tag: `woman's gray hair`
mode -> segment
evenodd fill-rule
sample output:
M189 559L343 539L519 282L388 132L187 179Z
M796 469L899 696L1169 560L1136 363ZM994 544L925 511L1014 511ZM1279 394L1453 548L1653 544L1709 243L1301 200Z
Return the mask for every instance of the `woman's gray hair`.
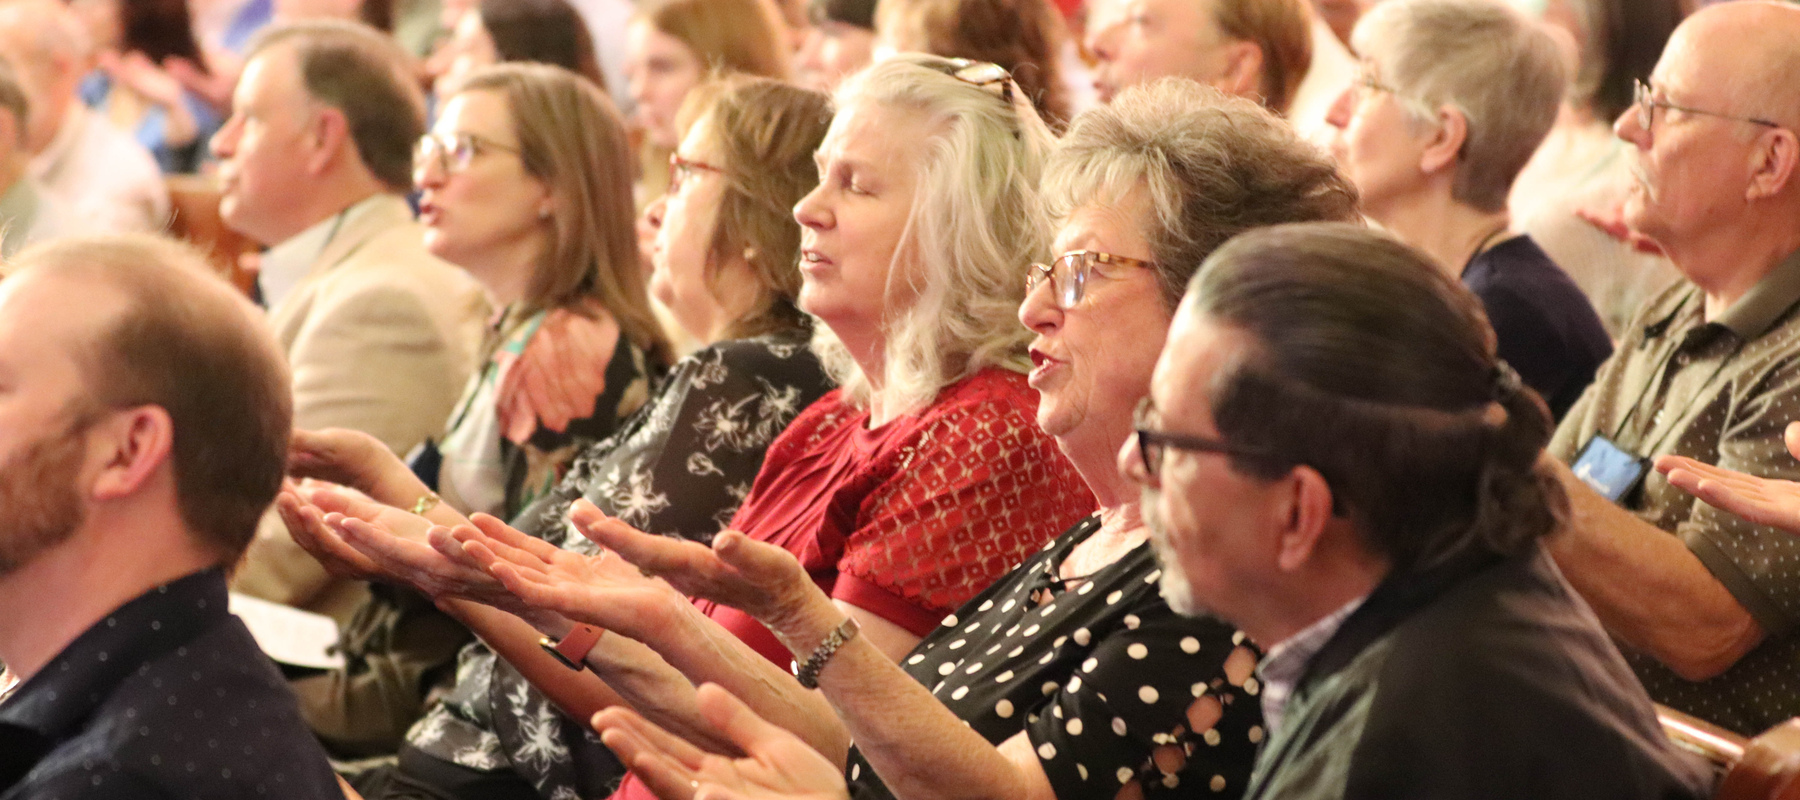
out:
M1391 87L1417 119L1428 120L1443 106L1456 107L1467 120L1467 132L1453 184L1453 199L1483 211L1504 210L1511 185L1553 126L1569 81L1568 70L1553 38L1538 23L1498 0L1386 0L1360 19L1351 38L1356 51L1376 68L1379 80Z
M1143 188L1152 213L1145 230L1168 308L1174 309L1191 275L1212 251L1234 236L1249 229L1288 222L1357 220L1357 192L1317 148L1298 137L1288 124L1258 104L1185 80L1169 78L1125 90L1107 105L1090 110L1076 119L1045 167L1044 200L1052 220L1058 225L1081 206L1118 204L1133 189Z
M1014 89L1010 104L1002 99L1002 83L980 86L953 76L960 63L931 55L906 54L881 62L846 81L836 94L839 110L870 104L919 114L936 125L918 166L912 207L889 273L888 299L913 298L907 307L889 312L881 394L889 413L904 413L928 405L940 390L988 366L1027 371L1026 345L1033 335L1016 321L1028 263L1041 260L1048 251L1049 229L1038 195L1042 164L1055 139L1026 99ZM812 344L828 371L854 403L871 400L870 383L828 325L818 325Z

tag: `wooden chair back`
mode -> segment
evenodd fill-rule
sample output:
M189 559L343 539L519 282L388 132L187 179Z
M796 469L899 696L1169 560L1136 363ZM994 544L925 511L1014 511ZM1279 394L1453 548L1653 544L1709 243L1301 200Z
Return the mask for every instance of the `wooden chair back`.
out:
M1704 757L1719 771L1720 778L1713 796L1714 800L1800 800L1800 718L1792 719L1750 739L1680 712L1658 705L1657 712L1665 732L1678 746Z

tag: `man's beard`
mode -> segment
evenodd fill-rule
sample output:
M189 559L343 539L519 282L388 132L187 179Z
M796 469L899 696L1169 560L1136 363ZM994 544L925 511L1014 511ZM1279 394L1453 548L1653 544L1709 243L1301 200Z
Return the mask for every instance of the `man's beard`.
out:
M1144 488L1140 502L1140 512L1151 533L1150 540L1160 568L1159 593L1172 610L1179 614L1192 617L1213 615L1212 611L1199 603L1195 597L1192 583L1181 567L1179 557L1168 544L1170 536L1159 515L1156 489Z
M78 423L35 442L0 466L0 577L8 575L27 565L39 555L69 539L84 520L86 511L77 484L86 447L85 424Z

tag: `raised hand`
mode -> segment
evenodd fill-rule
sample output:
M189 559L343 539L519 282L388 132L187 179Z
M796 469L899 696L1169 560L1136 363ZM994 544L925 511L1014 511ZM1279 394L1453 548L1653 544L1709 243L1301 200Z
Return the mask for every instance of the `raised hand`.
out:
M1662 456L1655 461L1655 468L1666 475L1671 484L1694 495L1706 503L1755 523L1779 528L1800 535L1800 483L1754 476L1678 456ZM1786 430L1786 441L1789 451L1800 458L1800 423L1791 423Z
M565 550L519 532L493 517L477 515L474 526L459 526L450 532L467 561L484 569L523 604L640 639L667 628L673 614L687 605L687 600L663 581L651 579L606 550L593 557Z
M644 533L615 518L609 517L584 499L574 505L570 517L577 530L603 548L613 551L646 573L662 578L680 592L737 608L780 630L780 623L818 589L795 557L783 548L756 541L737 531L721 531L711 546Z
M705 752L621 706L597 713L592 722L605 744L662 800L842 800L848 796L840 768L788 731L766 721L724 689L711 683L700 686L697 697L699 709L706 720L745 755L733 758Z

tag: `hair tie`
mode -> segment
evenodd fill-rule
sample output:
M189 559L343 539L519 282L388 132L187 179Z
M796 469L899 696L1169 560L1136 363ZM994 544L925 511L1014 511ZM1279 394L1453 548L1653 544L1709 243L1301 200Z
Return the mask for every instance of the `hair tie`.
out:
M1519 374L1504 360L1496 360L1492 373L1492 398L1503 405L1508 403L1518 394L1522 387L1522 380Z

